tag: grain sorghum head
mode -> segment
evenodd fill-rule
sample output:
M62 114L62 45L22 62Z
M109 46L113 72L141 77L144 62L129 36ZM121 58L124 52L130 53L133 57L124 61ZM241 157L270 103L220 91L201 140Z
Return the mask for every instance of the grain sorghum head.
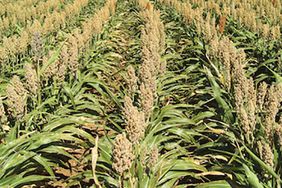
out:
M25 76L26 84L25 84L27 89L32 95L36 95L39 85L39 80L37 76L37 73L35 69L32 64L28 63L27 62L24 66L25 72Z
M23 84L18 76L13 76L13 77L10 84L7 87L7 91L6 89L7 95L7 103L8 109L11 115L16 118L19 118L24 115L26 106L26 103L27 93L25 89Z
M279 25L271 27L271 32L270 30L271 34L271 38L274 39L280 39L281 35L280 28L280 26Z
M5 112L2 99L0 99L0 118L4 116L5 114Z
M282 116L281 114L279 120L278 125L276 130L276 134L278 139L278 143L281 148L282 146Z
M154 94L150 88L151 87L147 87L143 82L140 87L140 101L142 108L142 109L145 114L146 120L151 114L151 112L153 108L154 102Z
M147 64L146 66L150 67L150 71L153 76L155 76L160 73L164 72L165 68L161 63L160 58L160 54L164 51L165 47L165 37L164 26L160 18L160 12L150 8L149 8L142 12L141 11L141 15L145 21L145 26L143 30L142 31L141 39L142 43L142 56L143 64Z
M282 83L278 83L275 87L276 96L280 104L282 101Z
M8 58L8 53L6 49L4 47L0 46L0 64L5 60Z
M33 35L31 43L31 48L34 60L37 61L41 59L43 55L43 41L40 33L39 32L35 32Z
M257 95L257 105L259 110L261 111L263 108L265 97L267 93L267 84L264 82L260 83L260 84L258 88Z
M270 28L269 24L263 24L262 27L262 36L266 38L268 38L270 33Z
M43 28L40 22L36 19L35 19L32 24L28 29L28 31L30 35L34 35L36 33L42 33L43 29Z
M260 156L266 164L272 167L274 166L274 156L272 150L272 149L269 144L264 141L258 141L257 143L260 155Z
M128 68L127 73L126 82L128 89L128 94L129 96L133 96L134 94L137 90L137 85L138 77L136 76L134 67L131 64Z
M154 47L157 41L154 41L155 38L150 37L151 32L150 34L147 33L151 31L142 30L141 41L142 39L142 67L143 65L147 66L152 75L157 75L158 69L160 64L159 63L159 59L157 56L159 55L156 48Z
M242 107L241 106L237 112L240 125L246 135L249 136L252 132L250 125L250 123L247 112L243 106Z
M273 139L274 128L276 116L279 110L280 102L278 98L278 95L276 86L272 85L269 89L266 95L266 97L264 105L265 114L264 121L265 131L268 138L271 142Z
M8 125L8 121L5 110L2 99L0 99L0 125L1 129L5 131L9 131L10 129L10 127Z
M247 80L248 84L247 82L248 91L247 95L246 106L248 113L249 120L251 131L253 131L255 130L256 120L256 111L257 105L256 107L257 99L257 94L254 85L253 79L251 78Z
M145 116L143 112L138 110L132 103L131 97L125 96L124 109L123 111L125 116L126 124L126 131L129 137L129 139L133 144L137 143L144 137L146 126L145 120Z
M113 169L121 175L126 171L130 169L132 162L133 161L135 157L133 153L133 147L131 142L127 139L125 134L121 134L117 135L114 142L113 155L113 163L112 165Z
M72 32L73 36L77 39L77 43L79 51L80 52L84 50L83 47L86 46L84 38L85 38L84 36L85 32L84 32L85 30L83 29L83 34L81 30L81 29L76 28L76 30L75 28ZM83 23L82 26L84 28L87 23Z
M281 146L282 148L282 126L280 123L279 127L276 128L275 133L277 138L277 142L280 148Z
M153 168L157 163L159 158L159 152L157 147L155 145L151 150L148 163L149 167Z
M151 66L148 66L150 65L144 62L143 63L140 70L140 74L141 80L144 84L145 86L150 88L154 95L155 96L157 87L156 84L156 78L150 70Z
M27 49L29 42L29 36L27 31L23 31L18 39L17 45L18 51L17 53L22 54L20 53L25 53Z

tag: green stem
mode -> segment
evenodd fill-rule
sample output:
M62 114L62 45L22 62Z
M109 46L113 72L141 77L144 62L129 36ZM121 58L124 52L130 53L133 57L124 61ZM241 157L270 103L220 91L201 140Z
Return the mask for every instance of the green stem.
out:
M281 183L282 183L281 179L280 179L279 175L276 174L270 166L266 164L260 159L249 149L244 145L244 147L249 155L264 169L268 172L274 177Z

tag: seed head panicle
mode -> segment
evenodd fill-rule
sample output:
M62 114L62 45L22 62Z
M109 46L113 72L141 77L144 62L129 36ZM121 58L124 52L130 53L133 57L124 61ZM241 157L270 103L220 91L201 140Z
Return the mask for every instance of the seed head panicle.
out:
M160 67L160 55L157 50L156 44L157 44L156 38L152 36L151 37L152 33L148 33L148 31L144 30L142 30L141 41L142 39L142 64L146 64L146 66L150 67L149 70L150 71L152 75L157 75L157 73Z
M226 16L221 16L219 22L219 32L222 33L224 32L226 21Z
M99 15L103 13L103 9L102 8L100 12L95 15L98 15L94 17L96 18L92 20L93 22L94 34L97 34L101 32L103 28L103 23L102 19ZM90 31L91 33L91 30Z
M110 12L112 16L115 12L116 6L116 0L111 0L109 1L108 2L108 7L110 11Z
M149 158L148 164L151 168L155 166L157 164L159 157L159 152L157 147L155 146L154 146L151 151Z
M36 70L35 69L32 64L28 63L27 63L24 65L25 73L26 87L30 94L35 95L37 94L37 91L39 87L39 81Z
M200 15L198 24L196 24L197 29L200 35L200 33L203 33L204 35L204 37L207 42L210 43L213 38L217 36L217 30L215 22L215 18L210 15L212 14L208 13L205 19ZM201 12L203 11L199 9L200 13Z
M264 124L265 128L266 135L271 142L273 139L274 128L276 116L279 110L280 103L278 98L277 95L276 88L273 84L269 89L267 93L264 106L265 112Z
M161 63L160 58L161 53L164 51L165 47L165 37L164 26L160 19L160 12L150 8L141 12L141 15L145 21L145 26L143 30L142 31L141 39L142 43L142 57L143 63L148 64L149 64L151 73L155 76L161 73L165 70L165 68Z
M125 134L121 134L117 135L114 142L113 155L113 163L112 165L113 169L121 175L126 171L129 170L135 157L133 153L133 147L131 142L126 138Z
M127 72L127 76L125 80L128 88L128 94L129 96L133 96L136 91L137 91L137 86L138 88L137 84L138 78L136 75L134 67L131 64L128 68Z
M16 36L12 35L14 36L8 37L3 37L3 46L8 54L10 56L14 56L17 52L17 41L18 41Z
M267 87L268 87L266 83L264 82L260 83L260 84L258 88L257 95L257 106L260 111L263 109L264 101L265 101L265 97L267 93Z
M125 128L131 142L134 143L134 144L139 142L144 136L146 127L145 116L143 112L138 110L137 107L134 106L130 97L126 96L124 100L125 100L124 105L124 114L126 122L126 128Z
M243 69L241 65L236 65L236 67L234 67L233 79L232 80L234 89L235 101L236 108L238 109L244 105L245 101L246 100L244 96L246 96L247 92L247 88L246 88L248 84L247 81L247 79L244 74Z
M223 85L225 86L228 91L230 91L231 87L231 76L232 70L230 70L234 67L233 64L235 64L238 60L236 57L237 51L233 44L228 38L229 37L224 37L221 39L220 39L215 35L212 39L210 43L210 47L211 45L209 52L208 52L212 59L219 59L222 63L222 67L220 68L220 72L222 72L223 81Z
M0 45L0 64L2 64L7 58L8 60L9 55L8 57L8 53L6 49L4 48L6 47L1 47Z
M280 39L281 35L280 27L278 24L277 26L271 27L271 32L270 30L271 34L271 38L274 39Z
M250 131L252 131L250 125L250 123L247 112L244 107L240 107L237 112L240 125L246 135L249 137L249 136L252 132Z
M270 28L269 24L263 24L262 27L262 35L264 38L268 38L270 34Z
M43 32L43 28L40 22L36 19L35 19L32 24L28 29L27 27L27 30L31 36L35 34L36 33L41 33Z
M18 76L13 76L13 77L10 83L7 87L7 91L6 89L7 95L7 104L9 112L13 117L18 118L22 117L25 113L26 105L27 92L23 84Z
M280 104L282 101L282 83L278 83L275 87L276 96Z
M10 127L8 125L8 118L7 118L5 110L2 99L0 99L0 126L3 132L4 131L9 131L10 129Z
M79 53L83 52L85 49L86 46L87 48L87 40L89 39L85 39L86 37L84 36L88 36L91 34L87 34L85 33L89 31L85 31L83 28L83 33L82 32L80 29L77 28L72 31L72 35L77 39L77 43L79 51ZM83 27L88 27L86 26L83 25L85 24L82 24L83 26L81 27L85 28Z
M4 117L6 113L5 112L5 111L2 99L0 99L0 118L1 120L3 116Z
M274 153L273 155L272 149L270 145L264 141L258 141L257 144L260 156L266 164L267 164L272 167L274 166Z
M141 67L140 70L140 74L141 80L144 84L146 87L150 88L154 95L155 96L156 91L157 87L156 82L156 78L150 70L151 65L145 62L143 62Z
M211 54L216 55L213 57L219 57L223 64L224 82L228 90L233 89L233 93L235 101L235 108L237 112L238 118L239 123L245 134L249 141L251 134L255 130L256 122L256 114L257 96L256 91L254 87L254 82L252 78L248 79L245 74L244 65L245 60L246 62L246 56L244 51L236 49L233 44L228 38L225 37L219 41L219 45L217 49ZM229 71L225 73L224 71Z
M3 103L2 99L0 99L0 123L2 124L2 128L5 130L6 127L8 131L9 128L6 126L4 125L8 123L5 109Z
M145 114L145 117L148 118L151 114L152 108L153 110L154 100L154 94L150 88L151 87L147 87L143 82L140 87L140 99L142 100L140 100L142 108L142 110Z
M277 127L276 133L278 140L277 139L278 143L278 144L281 148L282 146L282 125L281 123L278 129Z
M43 55L43 43L41 35L39 32L35 32L33 35L31 43L31 48L34 60L37 61L41 59Z
M17 45L18 51L17 53L21 54L26 52L26 51L28 47L29 41L30 43L29 35L27 31L22 31L22 32L19 38L18 37L18 41Z
M257 105L256 107L257 101L257 94L254 86L254 82L252 78L251 78L247 80L248 84L248 93L246 97L247 97L246 106L248 112L248 116L251 129L251 131L253 131L255 130L256 122L256 111Z
M278 125L276 129L276 134L278 141L279 146L282 147L282 114L279 119Z

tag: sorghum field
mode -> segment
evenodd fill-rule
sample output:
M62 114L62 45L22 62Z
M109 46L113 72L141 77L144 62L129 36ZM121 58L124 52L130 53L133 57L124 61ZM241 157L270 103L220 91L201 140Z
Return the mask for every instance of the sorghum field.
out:
M184 188L189 187L206 188L282 188L282 41L281 37L282 15L282 0L88 0L1 0L0 5L0 165L0 188L58 187L83 188Z

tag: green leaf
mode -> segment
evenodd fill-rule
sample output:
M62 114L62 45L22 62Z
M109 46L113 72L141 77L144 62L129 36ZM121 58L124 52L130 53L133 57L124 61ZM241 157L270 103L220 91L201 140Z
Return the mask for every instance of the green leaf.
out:
M48 63L43 64L43 65L39 71L39 74L40 76L43 75L47 68L49 66L57 61L60 55L60 52L63 45L62 45L58 47L57 48L54 54L52 54L52 55L48 61L46 62Z
M217 83L214 77L210 71L207 67L204 67L207 75L212 87L213 92L213 96L218 103L220 107L224 109L225 113L225 115L224 116L226 121L230 123L234 121L234 118L232 114L232 111L226 102L222 97L221 89Z
M224 180L220 180L218 181L214 181L206 183L202 183L196 186L196 188L231 188L231 185L227 182Z
M260 183L258 178L249 168L249 167L244 164L243 163L243 167L245 171L247 178L248 181L251 186L251 187L260 188L264 188L264 186Z

